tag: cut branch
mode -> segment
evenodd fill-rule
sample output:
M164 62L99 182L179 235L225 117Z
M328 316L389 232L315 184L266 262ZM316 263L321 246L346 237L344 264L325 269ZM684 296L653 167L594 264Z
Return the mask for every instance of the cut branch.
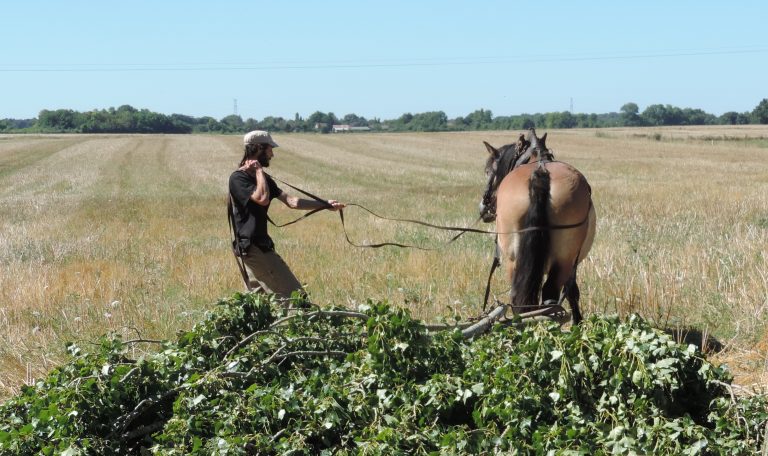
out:
M240 341L231 349L225 354L224 359L227 359L230 355L250 342L254 338L260 335L269 334L275 335L287 342L287 339L281 334L277 332L270 330L260 330L262 331L257 331L251 334Z
M363 313L348 311L324 311L317 311L292 315L285 317L274 322L270 326L270 328L274 328L296 318L311 318L319 315L322 316L353 318L368 320L369 316Z
M341 351L334 351L330 350L326 351L318 351L300 350L278 355L273 358L276 359L283 359L294 356L334 356L345 357L348 353Z
M506 305L499 305L486 316L476 323L462 331L462 336L467 339L486 332L497 320L504 316L508 306Z
M165 422L157 422L147 425L141 426L130 432L122 435L121 440L128 441L151 434L161 429L165 426Z

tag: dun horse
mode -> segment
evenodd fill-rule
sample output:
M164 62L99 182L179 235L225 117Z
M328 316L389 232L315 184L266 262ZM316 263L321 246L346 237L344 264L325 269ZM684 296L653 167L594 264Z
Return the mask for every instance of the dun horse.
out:
M539 139L532 128L526 141L521 134L518 144L509 144L497 149L484 141L490 156L485 167L488 183L480 207L481 218L486 222L496 221L497 240L511 286L511 302L515 313L528 310L541 304L561 304L566 297L571 307L573 323L578 324L582 318L579 308L579 290L576 281L576 268L589 252L595 235L596 215L591 198L591 189L584 176L572 166L555 160L545 143L546 133Z

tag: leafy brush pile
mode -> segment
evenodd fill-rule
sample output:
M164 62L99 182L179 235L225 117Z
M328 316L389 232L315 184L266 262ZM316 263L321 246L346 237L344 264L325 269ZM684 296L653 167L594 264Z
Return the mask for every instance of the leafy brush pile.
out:
M766 397L733 398L728 391L729 375L711 364L692 346L681 346L637 317L625 322L596 316L565 333L555 324L536 324L521 330L497 325L492 332L468 341L457 331L429 332L405 311L374 302L359 312L310 308L283 318L275 304L263 296L238 294L220 302L207 318L156 354L130 360L131 344L112 336L102 338L99 350L88 353L70 345L72 360L0 407L0 454L164 454L447 454L572 452L576 454L636 453L645 454L750 454L762 448L768 417Z

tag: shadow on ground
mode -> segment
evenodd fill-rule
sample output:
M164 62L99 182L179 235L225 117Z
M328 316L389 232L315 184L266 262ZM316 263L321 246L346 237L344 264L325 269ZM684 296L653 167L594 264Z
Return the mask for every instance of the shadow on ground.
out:
M665 328L663 331L673 336L676 341L681 344L692 344L700 348L701 352L707 354L716 354L721 352L725 347L719 340L705 332L703 332L699 329L690 327L686 328L677 327L675 328Z

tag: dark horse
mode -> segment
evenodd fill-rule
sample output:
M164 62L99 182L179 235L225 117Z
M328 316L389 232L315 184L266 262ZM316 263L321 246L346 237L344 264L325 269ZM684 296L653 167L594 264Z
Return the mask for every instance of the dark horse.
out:
M571 308L573 322L578 324L582 318L579 308L579 290L576 281L576 268L589 252L595 236L596 214L591 198L591 189L584 176L570 165L555 160L553 154L546 148L546 134L540 139L532 128L526 141L522 136L517 144L509 144L497 149L484 141L490 155L486 165L488 184L480 206L481 219L486 222L496 221L498 243L511 285L511 302L516 312L528 310L543 303L560 303L567 297Z

